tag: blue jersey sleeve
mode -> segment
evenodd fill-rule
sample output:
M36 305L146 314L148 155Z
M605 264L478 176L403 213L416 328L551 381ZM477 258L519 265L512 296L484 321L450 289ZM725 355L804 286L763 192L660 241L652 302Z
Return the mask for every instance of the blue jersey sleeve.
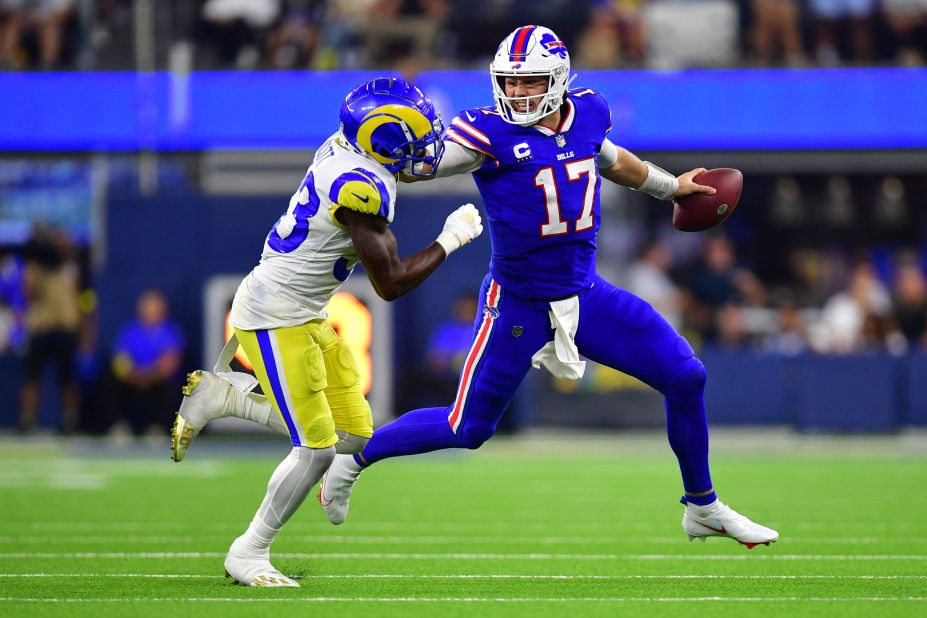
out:
M489 125L491 116L495 113L482 108L477 108L463 111L453 118L446 134L446 139L484 155L484 162L478 171L494 170L499 168L500 163L491 139Z

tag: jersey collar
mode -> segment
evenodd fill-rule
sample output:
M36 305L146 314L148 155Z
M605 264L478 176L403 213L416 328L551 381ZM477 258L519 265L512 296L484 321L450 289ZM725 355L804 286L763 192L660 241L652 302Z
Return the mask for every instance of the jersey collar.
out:
M533 128L545 135L550 136L569 131L574 121L576 114L575 107L571 99L567 98L565 103L561 107L561 119L559 127L556 131L552 130L547 127L536 124Z

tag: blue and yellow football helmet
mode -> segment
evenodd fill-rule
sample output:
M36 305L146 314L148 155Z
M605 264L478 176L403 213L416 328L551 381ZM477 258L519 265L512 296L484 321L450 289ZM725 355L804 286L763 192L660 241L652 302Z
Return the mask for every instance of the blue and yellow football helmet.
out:
M444 126L432 103L418 87L398 78L378 78L359 86L349 93L340 108L341 131L347 141L360 150L368 154L392 173L402 173L419 176L432 176L444 151Z

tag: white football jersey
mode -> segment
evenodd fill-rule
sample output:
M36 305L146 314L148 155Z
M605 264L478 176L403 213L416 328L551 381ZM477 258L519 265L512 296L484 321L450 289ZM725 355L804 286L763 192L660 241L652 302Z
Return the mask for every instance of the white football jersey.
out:
M370 158L355 151L336 133L321 146L286 211L276 223L266 239L260 263L242 281L235 296L229 321L232 326L244 330L270 329L299 325L316 318L327 318L324 308L351 273L358 259L347 229L335 220L334 213L341 207L384 217L389 222L393 221L396 191L396 178Z

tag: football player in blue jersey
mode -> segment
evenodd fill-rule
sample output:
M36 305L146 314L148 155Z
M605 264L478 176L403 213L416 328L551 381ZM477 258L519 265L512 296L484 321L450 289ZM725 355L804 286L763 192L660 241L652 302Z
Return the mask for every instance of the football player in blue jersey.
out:
M703 396L707 373L688 342L645 301L601 278L595 270L596 235L601 221L600 186L602 178L665 200L715 189L697 184L692 179L705 169L695 169L676 177L611 142L606 136L612 126L607 101L592 89L572 89L567 46L549 29L537 26L519 27L502 42L490 67L495 106L465 110L454 118L448 130L444 156L437 169L437 177L471 172L484 201L492 244L491 266L481 289L482 314L476 322L473 344L464 363L455 400L448 406L414 410L376 431L363 450L355 455L338 455L324 478L318 497L331 523L344 522L352 489L362 469L386 458L449 448L475 449L492 436L500 418L530 367L543 366L560 378L579 379L585 367L580 355L638 378L664 394L669 442L680 464L684 489L682 526L691 539L725 535L749 547L778 540L778 532L748 520L717 499L711 479L708 458L708 428Z

